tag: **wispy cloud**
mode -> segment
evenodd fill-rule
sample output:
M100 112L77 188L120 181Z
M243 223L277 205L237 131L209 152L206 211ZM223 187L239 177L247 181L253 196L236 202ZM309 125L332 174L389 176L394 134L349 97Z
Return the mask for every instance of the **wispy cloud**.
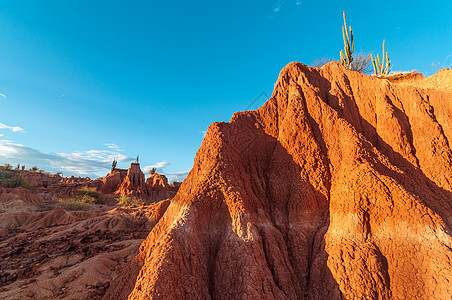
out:
M6 95L2 93L0 93L0 97L4 99L6 99Z
M14 132L24 132L24 129L18 126L9 126L2 123L0 123L0 129L8 129Z
M283 10L288 11L294 8L294 6L297 7L301 7L302 5L302 0L290 0L292 1L284 0L276 0L274 4L272 14L268 17L271 19L275 18L277 14L281 12Z
M134 159L124 155L110 151L104 150L93 150L76 152L68 154L66 153L44 153L32 148L21 145L8 140L0 140L0 162L17 163L31 167L35 165L44 170L54 172L63 171L66 176L74 175L77 176L88 176L92 178L105 175L111 169L111 161L115 159L120 162L131 161Z
M86 160L93 161L106 162L110 162L116 159L118 162L122 162L134 160L134 159L125 155L111 151L107 150L89 150L87 151L79 151L67 154L68 153L56 153L60 156L72 161Z
M189 171L182 171L180 172L170 172L166 173L166 174L168 178L169 182L177 181L181 182L186 178L189 173Z
M154 168L158 171L164 173L162 169L170 165L170 163L166 161L161 161L163 162L158 162L152 165L142 167L142 169L145 174L149 173L150 170Z
M1 134L0 133L0 137L3 137L5 135Z
M121 149L119 149L121 148L117 145L113 143L109 144L103 144L106 146L111 149L115 150L116 151L125 151Z
M169 182L178 181L183 181L187 176L189 172L190 171L172 172L166 172L163 168L168 167L170 163L166 161L161 161L163 162L158 162L152 165L143 167L142 170L145 174L148 174L151 169L155 168L159 174L163 174L167 177Z
M110 147L111 150L97 150L77 151L70 153L44 153L40 151L14 142L10 140L0 139L0 164L6 163L15 164L19 163L29 168L33 166L37 166L41 169L52 172L56 172L63 171L64 176L78 176L96 178L104 175L109 172L113 160L120 162L128 162L136 159L125 155L113 150L120 150L120 148ZM167 176L169 181L183 181L187 175L189 171L175 172L166 172L163 170L171 164L167 161L161 161L157 163L141 168L146 175L154 167L158 172ZM0 137L4 135L0 134Z

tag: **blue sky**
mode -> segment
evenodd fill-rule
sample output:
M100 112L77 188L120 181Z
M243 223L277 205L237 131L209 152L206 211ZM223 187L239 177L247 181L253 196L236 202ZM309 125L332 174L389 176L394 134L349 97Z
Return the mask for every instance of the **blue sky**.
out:
M270 96L280 70L292 60L308 64L322 57L337 59L342 48L342 10L346 11L348 23L354 28L355 52L380 53L383 38L395 71L417 70L429 76L436 70L433 64L452 68L452 1L396 1L377 4L360 1L308 1L302 0L220 1L24 1L2 1L0 11L0 163L34 165L49 171L63 171L63 175L105 176L114 157L120 160L118 166L125 167L139 154L141 163L146 172L153 165L173 179L183 178L192 167L194 156L202 141L204 132L212 122L229 120L233 113L244 109L263 92ZM262 96L251 108L262 105L264 100Z

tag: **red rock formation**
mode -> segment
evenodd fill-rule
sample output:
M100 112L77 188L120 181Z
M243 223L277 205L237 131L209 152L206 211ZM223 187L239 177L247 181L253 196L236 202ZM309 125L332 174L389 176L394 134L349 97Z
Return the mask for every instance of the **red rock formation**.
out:
M118 196L124 195L138 197L150 203L174 197L181 183L174 183L168 184L166 177L157 173L152 175L147 183L138 163L132 163L129 169L121 169L115 168L111 173L104 177L93 180L89 178L73 177L62 177L58 175L50 175L45 173L28 171L10 170L12 176L21 177L29 184L32 193L39 196L43 200L53 201L58 199L71 197L78 190L83 187L95 188L104 195L103 199L108 199L112 204ZM9 186L3 183L4 187Z
M38 172L22 171L13 171L19 173L21 177L25 179L30 185L31 188L48 187L46 186L60 182L62 179L62 177L58 175L50 175L43 173Z
M405 80L401 83L404 85L409 85L422 88L435 89L437 90L452 91L452 69L444 68L439 71L435 74L429 77L425 78L424 79L422 75L418 80Z
M127 175L122 182L115 194L122 195L133 196L146 199L148 196L148 191L145 184L145 177L143 172L141 171L139 163L132 163L128 170Z
M153 173L146 181L147 191L148 189L148 194L152 201L156 201L162 199L169 199L174 197L178 190L180 186L175 182L168 184L168 180L166 176L161 174Z
M1 187L0 194L0 202L5 202L22 201L27 204L35 205L43 203L42 202L42 200L37 197L37 196L33 194L27 189L20 187L16 187L18 188L8 189L10 190L8 193L6 189L2 188Z
M115 172L113 173L108 175L102 179L102 183L101 192L105 194L108 194L116 192L123 180L119 172Z
M166 188L168 185L168 180L165 175L154 173L149 175L151 176L146 180L146 184L154 190Z
M195 159L193 168L165 213L140 248L140 252L123 277L118 278L104 299L232 299L413 299L448 299L452 293L452 186L452 92L404 86L344 69L340 64L333 62L320 69L311 68L298 63L291 63L281 71L272 98L256 111L235 113L229 123L215 123L210 126ZM130 281L138 273L134 287Z

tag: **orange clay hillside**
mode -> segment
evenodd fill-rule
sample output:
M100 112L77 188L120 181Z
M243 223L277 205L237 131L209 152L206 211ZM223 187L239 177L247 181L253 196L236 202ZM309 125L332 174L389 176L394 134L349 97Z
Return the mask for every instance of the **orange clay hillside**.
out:
M129 169L115 169L105 177L94 180L87 178L65 178L60 176L9 168L0 168L0 175L6 176L8 180L0 180L0 299L99 299L106 293L113 279L121 274L123 266L139 253L138 247L162 216L180 185L176 182L169 184L166 177L162 174L152 173L146 181L138 163L133 163ZM87 196L92 195L96 197L94 203L78 198L79 194ZM14 187L20 183L27 187ZM131 202L120 202L128 198Z
M448 69L428 78L396 83L347 70L340 63L332 62L319 69L308 67L300 63L291 63L280 72L272 97L258 110L235 113L229 123L212 123L195 158L193 168L165 212L140 247L140 254L127 264L108 290L104 299L418 299L449 299L452 294L452 108L451 73Z
M424 78L421 73L413 73L397 75L392 76L388 77L389 80L394 82L394 81L403 85L409 85L422 88L441 90L448 91L452 91L452 70L448 68L444 68L435 74L429 77Z

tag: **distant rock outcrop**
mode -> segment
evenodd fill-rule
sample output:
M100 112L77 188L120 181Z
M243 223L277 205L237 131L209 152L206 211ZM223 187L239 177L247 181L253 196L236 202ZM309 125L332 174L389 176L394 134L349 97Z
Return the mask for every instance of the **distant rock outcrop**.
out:
M154 173L149 175L151 176L146 180L146 184L148 191L149 196L153 199L160 199L173 198L177 192L180 186L180 182L174 182L168 185L168 180L165 175Z
M193 168L164 214L140 248L140 253L114 282L103 299L256 299L448 299L452 293L452 108L452 92L445 90L432 90L395 83L347 70L335 61L319 69L311 68L299 63L291 63L282 70L271 98L259 110L236 113L228 123L215 123L210 126L195 159ZM157 176L148 182L160 186Z
M109 195L110 199L120 196L129 196L139 198L149 203L155 202L160 200L172 198L176 193L181 183L175 182L168 184L167 178L161 174L154 173L146 180L139 163L134 162L126 169L113 168L112 172L108 174L104 177L93 180L87 177L83 178L79 177L62 177L59 175L51 175L41 172L37 172L13 170L9 171L14 176L23 178L29 184L33 194L37 195L43 199L50 200L55 200L70 197L81 188L86 187L95 188L104 195Z
M425 78L421 74L420 77L412 79L404 80L400 80L402 85L410 85L415 87L447 91L452 91L452 69L444 68L439 71L435 74L429 77ZM410 73L413 74L420 74L420 73ZM390 77L389 80L392 81Z
M100 189L102 193L107 194L111 194L116 192L121 184L125 177L126 176L122 177L121 176L120 172L116 172L109 174L105 177L102 180L101 187Z
M146 186L144 173L141 170L139 163L131 163L131 165L127 172L127 174L115 194L122 195L132 196L140 198L147 199L149 196Z

